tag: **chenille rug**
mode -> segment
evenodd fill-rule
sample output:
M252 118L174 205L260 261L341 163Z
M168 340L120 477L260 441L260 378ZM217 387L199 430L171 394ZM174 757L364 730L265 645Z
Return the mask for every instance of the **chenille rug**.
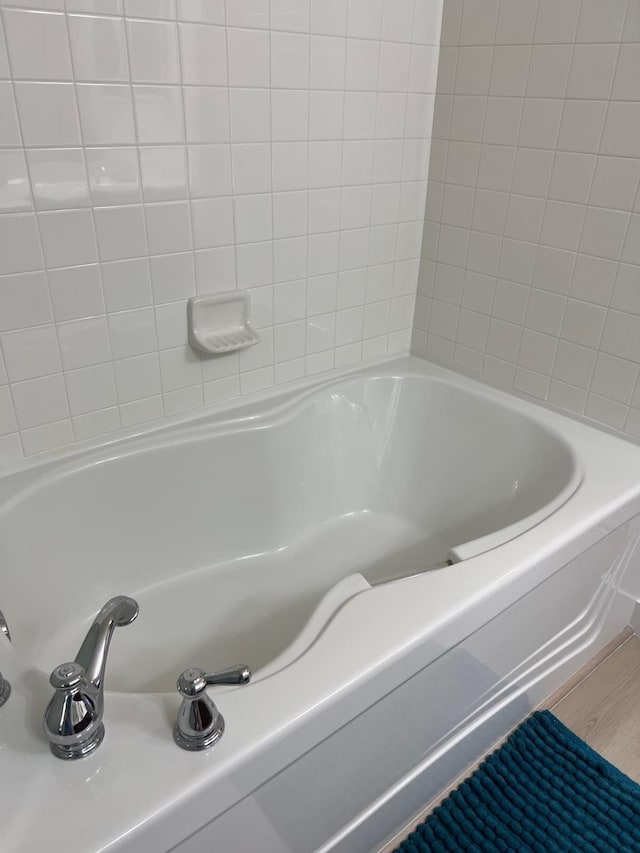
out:
M608 762L568 729L548 710L533 714L515 730L504 744L487 758L397 849L396 853L525 853L640 853L640 786Z

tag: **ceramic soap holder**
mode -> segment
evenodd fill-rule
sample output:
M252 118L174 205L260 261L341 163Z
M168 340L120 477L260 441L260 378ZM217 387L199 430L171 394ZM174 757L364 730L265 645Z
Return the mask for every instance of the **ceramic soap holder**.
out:
M250 300L247 291L234 290L209 295L190 298L188 302L188 328L190 345L195 349L210 354L222 354L239 350L260 342L259 336L250 323Z

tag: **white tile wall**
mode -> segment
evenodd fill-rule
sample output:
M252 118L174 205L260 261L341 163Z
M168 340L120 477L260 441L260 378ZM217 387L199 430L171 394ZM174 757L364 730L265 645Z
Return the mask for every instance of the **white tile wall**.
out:
M413 350L585 416L640 440L640 3L636 0L445 0L423 248L413 339Z
M225 0L0 0L0 462L217 402L409 346L418 272L441 21L442 0ZM200 357L187 346L185 309L188 296L236 287L249 288L262 343L248 352L212 360ZM614 222L607 233L612 244L619 238Z

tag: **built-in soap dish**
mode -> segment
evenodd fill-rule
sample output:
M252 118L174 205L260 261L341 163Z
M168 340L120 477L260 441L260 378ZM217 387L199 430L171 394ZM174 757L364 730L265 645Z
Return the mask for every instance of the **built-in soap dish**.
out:
M258 343L261 339L250 323L250 303L249 294L245 291L234 290L209 295L190 298L188 302L188 328L190 345L197 350L210 354L222 354L242 349Z

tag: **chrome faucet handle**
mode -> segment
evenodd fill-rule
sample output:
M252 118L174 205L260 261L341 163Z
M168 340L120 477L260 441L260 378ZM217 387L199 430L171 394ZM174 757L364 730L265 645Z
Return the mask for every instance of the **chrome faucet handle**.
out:
M96 689L87 678L85 668L76 662L67 662L55 668L50 677L50 683L56 691L45 712L44 727L53 755L68 760L86 756L95 750L103 740L105 732L102 716L102 709L98 702Z
M100 610L90 628L74 661L62 664L54 669L49 678L55 692L46 709L43 722L44 731L49 743L51 751L56 757L69 760L85 757L94 751L102 742L105 732L102 720L104 708L104 678L109 646L115 628L131 624L138 615L138 604L132 599L121 595L112 599Z
M189 668L179 676L176 685L182 699L173 733L174 739L178 746L189 751L199 751L209 748L218 742L224 732L225 722L216 705L206 692L206 686L218 684L237 685L249 684L251 677L251 671L247 665L235 665L219 672L209 673L199 668Z
M245 665L235 665L226 669L209 674L198 668L189 668L180 675L177 682L177 691L186 698L191 698L203 693L207 686L214 685L240 685L249 683L251 676L250 668Z

